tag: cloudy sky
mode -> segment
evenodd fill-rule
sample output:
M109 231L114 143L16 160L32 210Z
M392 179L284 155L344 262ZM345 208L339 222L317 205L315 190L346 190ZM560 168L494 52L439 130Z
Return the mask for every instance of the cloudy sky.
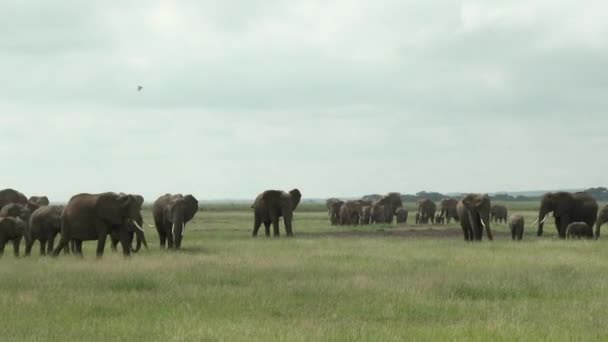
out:
M459 1L360 0L136 1L32 1L2 0L0 8L0 186L16 188L28 195L43 193L58 201L80 192L122 191L142 193L149 201L166 192L194 193L199 199L250 198L266 188L300 188L305 197L344 196L391 191L414 192L422 190L476 192L586 187L606 184L608 115L608 5L607 1L497 0Z

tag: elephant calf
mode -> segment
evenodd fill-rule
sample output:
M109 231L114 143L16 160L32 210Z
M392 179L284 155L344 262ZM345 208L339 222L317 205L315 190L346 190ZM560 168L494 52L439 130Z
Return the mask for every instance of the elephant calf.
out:
M523 216L519 215L512 215L509 220L509 226L513 240L522 240L523 236L524 228L525 225Z
M36 241L40 241L40 255L44 255L52 253L56 236L61 232L61 217L64 206L43 206L32 213L29 221L29 225L26 230L26 246L25 255L29 257L33 245Z
M406 223L408 218L408 213L407 209L400 207L402 208L397 208L395 212L396 220L398 224L401 223Z
M26 223L19 217L2 217L0 220L0 257L3 256L5 246L8 241L12 241L14 249L14 254L17 258L19 256L19 252L20 244L25 232L26 227Z
M441 215L441 213L437 213L439 214L436 214L435 219L435 223L438 224L444 224L445 222L445 220L444 216Z
M592 227L585 222L573 222L568 225L566 229L566 238L572 238L574 237L579 238L593 238L594 236L593 232Z

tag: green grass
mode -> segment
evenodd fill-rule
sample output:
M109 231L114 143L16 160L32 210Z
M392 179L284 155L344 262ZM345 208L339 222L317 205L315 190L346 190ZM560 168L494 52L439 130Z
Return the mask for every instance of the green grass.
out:
M404 227L373 226L353 228L329 227L326 212L303 211L296 213L295 239L250 239L252 213L248 210L231 211L205 209L188 228L181 253L159 251L156 231L146 228L151 248L127 260L107 249L102 261L94 258L95 242L85 243L84 261L73 257L14 259L9 245L0 264L0 340L62 341L237 340L394 340L551 340L605 340L608 335L608 241L558 241L553 224L546 225L544 238L535 238L535 230L527 228L523 243L512 242L506 238L504 225L493 225L499 241L467 244L460 238L419 238L383 237L378 230L397 231L419 228L409 224ZM327 233L350 231L369 231L365 236L335 237ZM536 214L532 211L523 211L528 225ZM145 219L151 224L150 213L145 211Z

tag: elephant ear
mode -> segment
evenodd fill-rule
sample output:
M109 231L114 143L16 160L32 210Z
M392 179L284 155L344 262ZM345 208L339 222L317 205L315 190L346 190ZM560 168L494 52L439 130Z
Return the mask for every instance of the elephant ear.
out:
M198 200L192 195L190 194L183 197L185 203L184 212L184 220L186 221L190 221L194 216L199 209L198 202Z
M301 192L296 188L289 192L291 197L292 205L292 209L295 210L299 204L302 196Z
M119 195L115 193L106 193L99 195L96 204L96 211L97 215L107 221L113 224L122 224L124 216L132 202L132 196L127 195L123 194Z

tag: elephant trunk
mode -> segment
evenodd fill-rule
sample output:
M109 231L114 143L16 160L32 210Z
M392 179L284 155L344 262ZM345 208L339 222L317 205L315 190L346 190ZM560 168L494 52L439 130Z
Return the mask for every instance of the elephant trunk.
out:
M537 236L541 236L543 235L543 231L544 223L545 219L549 212L547 208L543 206L539 211L539 214L536 222L538 222L538 225Z
M606 218L600 215L600 216L597 220L595 234L595 238L598 239L599 239L600 233L600 229L602 225L606 222Z

